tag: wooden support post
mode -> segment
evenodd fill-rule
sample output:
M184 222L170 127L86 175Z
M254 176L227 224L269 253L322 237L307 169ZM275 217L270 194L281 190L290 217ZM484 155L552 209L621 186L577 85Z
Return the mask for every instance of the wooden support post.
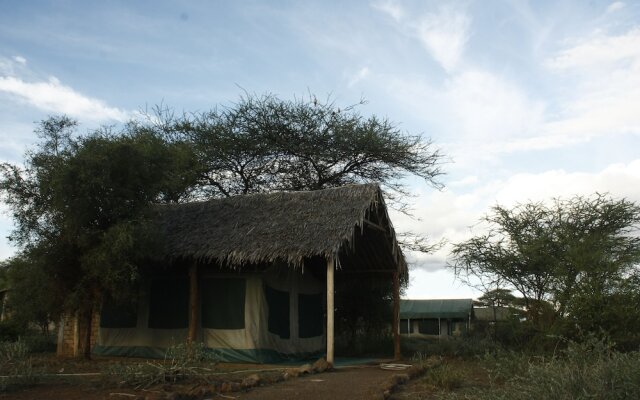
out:
M393 275L393 316L392 325L394 345L394 360L401 360L400 339L399 327L400 319L400 314L399 275L397 270Z
M327 261L326 281L327 293L327 342L326 346L327 354L327 358L326 360L332 367L334 363L334 311L335 307L334 302L334 259L330 257Z
M190 266L189 273L189 278L190 282L189 289L189 321L187 342L190 344L194 342L197 338L198 314L198 270L197 263L195 262Z

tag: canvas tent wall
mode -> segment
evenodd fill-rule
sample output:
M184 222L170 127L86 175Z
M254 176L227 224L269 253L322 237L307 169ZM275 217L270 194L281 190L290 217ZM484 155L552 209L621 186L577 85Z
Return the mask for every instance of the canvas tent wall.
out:
M473 314L473 303L472 299L437 299L415 300L400 300L400 322L401 334L412 335L424 335L444 337L454 336L458 336L469 330L471 321Z
M323 320L323 284L309 273L273 266L263 272L229 273L204 272L200 278L199 321L197 341L201 342L221 360L239 362L272 362L284 359L301 358L320 353L324 350L325 340ZM186 275L166 275L156 277L147 281L134 310L115 305L103 307L98 343L93 352L99 355L120 355L142 357L162 357L170 346L186 342L188 327L188 280Z
M273 358L294 357L333 348L333 306L326 307L332 300L334 270L338 280L343 272L359 274L384 274L394 281L394 297L399 304L398 282L407 279L407 268L384 204L382 193L377 185L367 184L308 192L286 192L240 196L225 199L158 207L156 220L158 231L164 239L162 248L152 261L150 278L143 282L137 304L116 319L105 312L94 353L115 355L161 355L170 344L183 342L191 335L227 360L265 362ZM190 280L188 271L195 271L196 280ZM175 315L166 321L159 315ZM171 269L175 276L164 276ZM244 290L244 302L238 293ZM397 327L397 311L393 322Z

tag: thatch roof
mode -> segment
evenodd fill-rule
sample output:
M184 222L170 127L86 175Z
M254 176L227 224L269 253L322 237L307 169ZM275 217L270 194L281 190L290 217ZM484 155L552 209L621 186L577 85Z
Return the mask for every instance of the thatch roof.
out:
M357 268L371 269L374 261L377 268L394 269L398 268L406 274L406 265L388 216L380 188L374 184L366 184L304 192L281 192L240 196L214 200L159 207L159 221L166 240L164 257L171 259L194 259L237 267L244 264L268 262L279 260L295 266L303 265L304 260L319 256L325 258L339 256L342 264L347 260L359 259ZM370 260L374 251L377 256L375 261ZM365 255L370 259L366 262L361 261Z

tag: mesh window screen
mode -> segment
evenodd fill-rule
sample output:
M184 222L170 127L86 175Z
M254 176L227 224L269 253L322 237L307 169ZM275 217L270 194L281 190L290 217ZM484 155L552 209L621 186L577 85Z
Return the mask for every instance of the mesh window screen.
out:
M105 328L135 328L137 325L137 304L135 301L131 302L117 303L108 297L103 303L100 315L100 327Z
M283 339L289 339L290 337L289 297L289 293L287 292L274 289L268 286L265 286L265 293L269 311L268 314L268 331L278 335Z
M242 278L210 278L202 280L202 287L201 291L202 303L202 327L212 329L244 329L245 325L245 303L246 281Z
M171 279L155 279L151 281L150 295L149 318L148 327L155 329L179 329L188 327L189 291L189 284L187 279L183 278L173 278Z
M299 338L307 338L321 336L324 332L322 301L323 299L322 294L299 294L298 301L298 311L299 333Z

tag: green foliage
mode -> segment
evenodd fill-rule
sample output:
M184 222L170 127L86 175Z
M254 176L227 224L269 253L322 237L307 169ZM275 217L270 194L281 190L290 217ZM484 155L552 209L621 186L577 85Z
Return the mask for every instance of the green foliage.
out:
M312 190L363 182L378 182L392 189L401 190L400 180L407 174L415 175L437 186L436 178L441 174L439 167L441 156L431 143L418 136L405 135L390 121L373 116L365 118L356 111L357 105L341 109L331 102L320 102L313 95L308 99L301 98L290 101L282 100L273 95L258 96L248 94L230 106L176 118L167 110L160 110L150 128L169 132L176 137L193 144L204 168L199 182L201 190L213 196L227 196L276 190Z
M455 245L453 252L453 267L458 277L467 282L480 281L485 288L512 288L522 296L523 307L531 327L543 335L553 333L578 338L582 333L603 331L615 339L636 340L640 329L640 311L626 305L637 304L640 295L637 265L640 261L640 238L635 233L640 222L640 206L626 200L615 200L600 194L588 198L576 197L566 200L557 199L550 205L539 203L522 204L512 209L496 206L484 220L491 226L489 233ZM628 338L631 331L634 338Z
M8 319L2 322L9 325L5 327L10 333L10 324L22 331L7 340L15 340L19 336L27 335L27 328L32 324L38 326L42 333L47 333L50 323L58 320L62 301L62 293L57 292L58 288L42 264L42 258L23 256L17 256L4 262L3 267L11 288L5 301L5 314ZM1 332L5 329L0 328L0 336L6 336Z
M16 316L24 316L46 327L45 321L57 318L64 307L88 312L103 295L126 296L135 286L140 261L153 249L155 235L148 222L149 206L155 202L177 201L185 195L193 181L195 159L187 146L179 143L170 143L164 138L129 124L116 134L106 129L75 138L76 122L64 117L54 117L42 122L38 131L42 141L34 150L27 153L23 169L17 165L3 164L0 185L5 201L12 210L16 228L11 237L24 251L11 262L11 274Z
M8 342L17 341L21 337L25 336L28 332L28 328L27 324L20 320L11 318L0 322L0 342Z

